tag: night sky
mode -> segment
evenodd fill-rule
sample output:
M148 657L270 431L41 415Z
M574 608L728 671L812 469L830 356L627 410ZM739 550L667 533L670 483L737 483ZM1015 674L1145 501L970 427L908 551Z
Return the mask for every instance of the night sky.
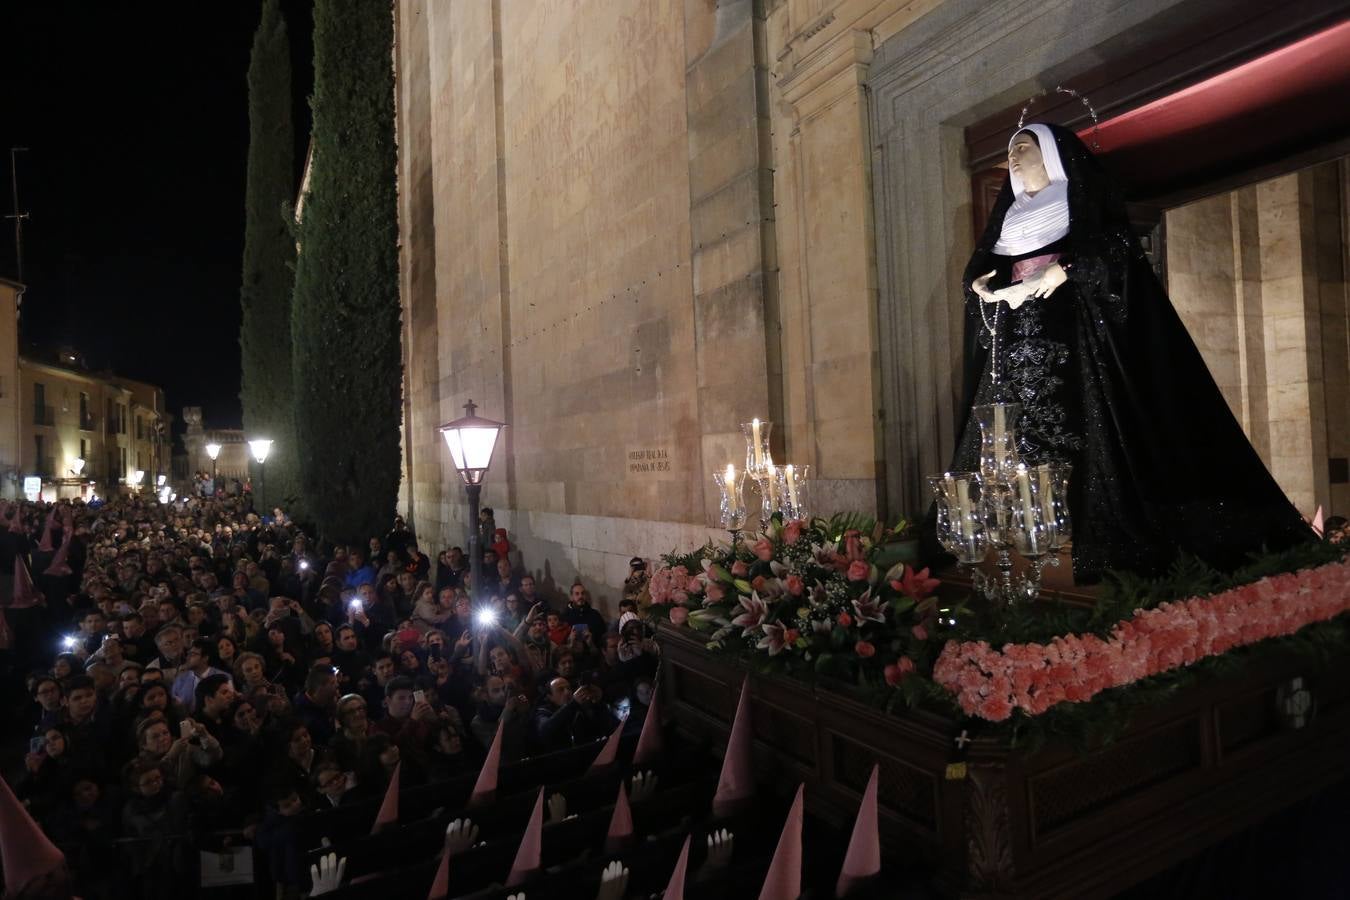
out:
M0 61L0 155L4 176L0 210L12 214L9 147L30 148L18 156L19 206L30 214L22 232L25 293L21 317L21 352L70 344L84 354L90 368L104 368L163 386L169 410L177 419L184 405L201 405L208 426L239 427L239 302L248 124L246 72L261 0L205 0L119 4L82 0L3 3L0 32L7 37ZM298 168L308 137L311 86L310 0L284 0L283 5L292 42ZM17 278L12 221L0 221L0 277Z

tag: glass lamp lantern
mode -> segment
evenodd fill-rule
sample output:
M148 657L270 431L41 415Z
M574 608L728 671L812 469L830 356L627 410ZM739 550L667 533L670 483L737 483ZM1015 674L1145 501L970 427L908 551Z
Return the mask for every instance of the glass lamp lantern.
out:
M1014 549L1024 557L1033 559L1054 551L1056 530L1053 514L1053 483L1040 479L1041 471L1027 469L1025 465L1019 463L1015 476L1009 484L1010 494L1010 521L1009 538Z
M780 512L782 495L781 485L782 471L770 461L755 477L761 496L761 527L767 528L774 514Z
M743 528L747 517L747 511L742 492L746 474L744 470L738 471L734 465L730 464L723 470L713 472L712 477L720 492L719 511L719 523L722 528L737 532Z
M1056 551L1069 542L1072 536L1072 525L1069 510L1069 485L1072 469L1071 465L1062 463L1047 463L1035 467L1034 476L1039 488L1039 498L1042 509L1041 515L1047 526L1051 548Z
M779 469L777 475L779 490L779 507L785 521L800 520L804 521L810 519L811 499L811 465L786 464Z
M265 465L265 461L270 453L270 449L273 443L272 439L258 438L248 440L249 447L254 459L261 465Z
M1008 484L1015 478L1021 459L1017 449L1016 423L1021 415L1021 405L1017 403L997 403L975 406L973 411L981 433L980 460L980 473L986 482Z
M935 493L936 523L936 535L941 545L964 565L977 565L983 561L989 548L990 537L985 518L986 505L979 474L972 472L950 472L940 476L929 476L929 482Z
M766 474L773 464L770 448L770 439L773 423L756 419L740 425L747 444L745 466L745 472L757 479Z
M476 405L471 399L465 405L466 415L439 428L451 455L452 461L466 485L480 485L489 466L498 437L505 424L476 416Z

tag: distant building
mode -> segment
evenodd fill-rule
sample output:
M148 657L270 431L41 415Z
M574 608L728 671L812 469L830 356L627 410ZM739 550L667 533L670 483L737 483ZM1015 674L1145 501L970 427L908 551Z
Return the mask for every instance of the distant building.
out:
M17 497L21 489L20 476L20 423L18 349L17 337L18 309L24 286L16 282L0 279L0 496L11 499Z
M178 474L188 478L199 472L216 475L219 479L237 479L243 482L249 478L249 458L248 447L242 429L209 429L204 426L201 407L184 407L183 416L186 427L183 441L187 451L185 465L186 471ZM214 465L206 449L209 444L217 444L221 447Z
M24 479L38 478L43 498L85 497L154 489L160 476L168 477L170 465L169 428L171 418L165 409L162 388L106 372L89 371L78 351L62 347L53 354L35 353L19 357L17 378L18 492L24 492Z

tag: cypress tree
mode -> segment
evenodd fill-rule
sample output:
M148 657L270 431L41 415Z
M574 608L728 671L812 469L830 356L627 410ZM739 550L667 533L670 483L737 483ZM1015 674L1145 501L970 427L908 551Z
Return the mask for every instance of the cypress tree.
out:
M325 540L360 541L387 528L394 512L400 476L401 360L392 53L393 21L390 4L376 0L317 0L314 9L314 75L312 149L309 185L298 230L299 243L292 312L293 370L297 432L306 462L300 473L308 510Z
M259 511L280 504L294 515L299 514L298 458L292 409L291 340L291 307L295 245L287 213L295 198L294 129L292 120L290 51L286 25L278 0L265 0L248 71L250 138L247 167L245 233L241 297L242 321L240 334L243 420L246 435L273 438L273 449L267 460L265 495L257 497ZM255 471L254 487L260 487Z

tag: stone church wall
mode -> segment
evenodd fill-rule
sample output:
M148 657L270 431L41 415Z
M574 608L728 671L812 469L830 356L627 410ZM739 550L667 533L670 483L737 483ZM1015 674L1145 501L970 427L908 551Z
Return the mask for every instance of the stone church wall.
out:
M949 458L960 357L959 274L970 249L970 183L961 128L1102 62L1104 53L1167 37L1178 21L1216 9L1218 0L1038 0L1028 3L941 0L396 0L406 388L404 501L429 552L465 539L463 490L435 430L472 398L483 415L511 423L483 491L532 571L563 588L580 574L611 609L629 559L689 547L716 535L716 494L708 475L745 453L737 425L755 416L774 421L774 459L814 467L817 512L864 509L892 519L921 512L927 501L922 478Z

